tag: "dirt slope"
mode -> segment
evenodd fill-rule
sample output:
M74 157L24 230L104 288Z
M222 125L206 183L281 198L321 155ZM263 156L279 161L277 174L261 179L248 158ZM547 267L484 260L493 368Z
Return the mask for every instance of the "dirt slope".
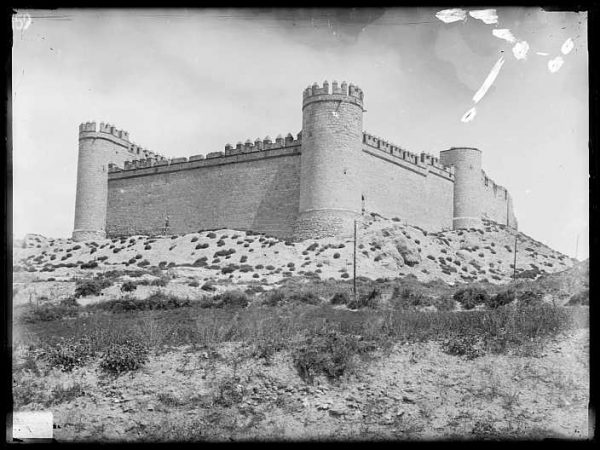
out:
M176 276L203 279L211 278L238 281L260 281L271 284L287 276L298 275L318 276L323 279L344 279L352 276L353 252L353 239L326 238L294 243L252 233L229 230L219 230L212 232L192 233L181 236L136 236L103 240L98 242L75 243L68 239L50 239L37 235L28 235L20 247L14 247L15 281L38 280L85 275L91 272L128 267L133 268L158 266L172 269ZM359 225L357 244L357 275L372 279L397 277L412 274L422 281L437 279L450 283L488 280L493 283L505 283L513 277L514 248L514 233L503 225L487 222L484 231L464 230L428 233L418 228L376 216L366 216ZM575 261L519 232L517 246L517 276L535 278L541 274L559 272L571 267ZM95 268L82 270L80 265L92 261L99 265Z

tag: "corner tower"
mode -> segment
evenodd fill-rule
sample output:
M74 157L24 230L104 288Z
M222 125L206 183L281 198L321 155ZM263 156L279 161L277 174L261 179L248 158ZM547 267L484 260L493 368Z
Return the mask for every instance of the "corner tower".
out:
M72 236L73 241L81 241L95 239L104 239L106 235L106 225L108 185L108 167L110 163L117 163L122 165L124 161L134 159L135 155L131 153L131 146L128 133L108 124L101 123L97 131L95 122L88 122L79 125L79 144L74 228Z
M332 82L331 88L326 80L321 88L315 83L310 87L306 88L303 94L303 113L299 208L299 215L295 227L294 238L301 239L345 234L351 231L353 219L360 214L361 198L360 170L363 116L363 91L352 84Z
M446 166L454 166L455 170L454 192L453 199L453 229L471 228L483 229L482 214L481 193L482 195L481 178L482 165L481 160L481 152L479 149L466 147L454 148L440 152L440 163Z

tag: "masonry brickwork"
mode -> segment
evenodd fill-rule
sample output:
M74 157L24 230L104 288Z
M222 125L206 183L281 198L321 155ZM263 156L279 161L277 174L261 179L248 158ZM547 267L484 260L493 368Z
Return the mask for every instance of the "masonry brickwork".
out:
M288 239L302 239L350 233L354 219L365 211L378 213L387 217L399 217L407 223L432 231L455 228L482 228L482 217L517 228L510 195L505 188L496 184L482 169L481 150L465 147L456 147L441 151L439 158L425 153L416 154L363 131L362 126L364 93L357 86L334 82L308 86L303 93L302 131L296 135L279 136L273 141L268 137L225 146L224 151L186 157L168 159L131 142L128 133L108 124L89 122L80 125L74 240L100 239L109 236L144 234L175 234L222 228L250 230Z

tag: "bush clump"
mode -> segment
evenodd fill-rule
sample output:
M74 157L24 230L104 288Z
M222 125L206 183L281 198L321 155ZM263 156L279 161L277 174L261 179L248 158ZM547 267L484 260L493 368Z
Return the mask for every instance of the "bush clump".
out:
M217 308L245 308L249 304L249 300L247 296L244 292L235 290L233 291L227 291L221 294L216 294L212 299L213 306Z
M82 269L91 269L96 268L98 267L98 263L95 261L89 261L89 262L81 264L80 267Z
M316 376L323 375L330 381L338 381L341 377L354 369L356 356L360 354L362 349L359 339L355 336L343 333L336 329L326 328L306 333L303 339L295 347L292 352L293 363L300 377L307 383L312 384Z
M502 306L510 304L514 300L516 296L515 291L511 289L507 289L494 295L487 298L485 303L488 308L492 309L496 309Z
M462 335L456 334L444 340L441 345L443 351L448 354L456 356L464 356L467 360L472 360L485 354L482 339L478 336L474 334L466 334Z
M111 286L112 286L113 282L109 279L102 277L96 277L98 278L78 280L76 283L75 292L75 298L84 297L93 295L97 296L100 295L102 290Z
M121 289L120 287L121 292L131 292L137 289L137 284L131 281L127 281L122 284Z
M144 299L138 299L127 297L106 301L93 306L92 308L104 310L116 313L131 311L160 310L164 310L173 309L190 306L191 300L184 298L180 298L174 295L167 295L160 292L156 292Z
M569 300L567 303L568 306L583 305L589 305L589 289L586 289L574 294Z
M524 307L530 307L537 306L541 305L544 294L542 291L534 290L525 290L518 293L518 302L519 306Z
M120 343L114 343L108 347L100 361L100 368L106 372L114 375L118 375L124 372L134 371L143 366L148 359L148 349L143 343L137 340L127 339Z
M49 363L50 367L55 367L65 372L71 372L74 368L83 366L93 354L91 347L89 338L82 338L78 340L71 338L62 338L57 341L42 346L41 357Z
M20 321L26 323L46 322L61 319L67 317L76 317L78 314L78 305L75 300L75 304L62 303L56 304L48 303L34 306L24 311L20 317Z
M333 305L346 305L350 302L350 298L347 292L336 292L332 297L329 302Z
M472 309L477 306L483 304L487 304L489 301L489 296L485 290L481 288L477 287L468 287L460 290L453 294L453 299L461 304L464 309L468 310Z

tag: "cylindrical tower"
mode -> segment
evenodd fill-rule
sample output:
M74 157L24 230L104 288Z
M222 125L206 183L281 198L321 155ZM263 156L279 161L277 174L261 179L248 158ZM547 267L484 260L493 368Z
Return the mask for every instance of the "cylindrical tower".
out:
M335 80L330 88L329 84L326 80L321 88L315 83L303 92L303 114L299 208L299 213L294 234L297 239L345 234L351 232L353 219L361 213L361 179L359 175L361 156L363 106L363 92L356 86L343 82L340 86Z
M454 198L453 229L472 228L482 229L483 227L481 218L482 214L482 206L481 202L482 188L481 174L482 169L481 158L481 150L474 148L463 147L457 148L453 148L440 152L440 163L446 166L454 166L455 170L454 193Z
M74 229L72 237L74 241L79 241L105 238L108 182L108 163L106 153L101 146L105 145L96 135L96 122L89 122L79 126L79 145L75 212Z

